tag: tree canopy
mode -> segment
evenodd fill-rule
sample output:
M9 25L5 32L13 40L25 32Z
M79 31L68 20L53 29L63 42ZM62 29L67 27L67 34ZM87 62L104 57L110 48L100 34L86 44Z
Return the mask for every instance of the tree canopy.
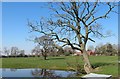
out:
M53 40L53 38L52 40L49 36L45 35L40 37L35 38L35 42L38 43L38 46L42 46L41 51L42 55L43 55L45 60L46 60L47 54L48 52L49 54L52 49L54 41Z

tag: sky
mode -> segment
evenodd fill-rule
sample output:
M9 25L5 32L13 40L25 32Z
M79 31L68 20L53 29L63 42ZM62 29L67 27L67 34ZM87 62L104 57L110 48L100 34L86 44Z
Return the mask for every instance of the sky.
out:
M46 8L41 7L41 6L45 6L45 3L41 2L3 2L2 5L2 47L6 47L9 48L13 46L17 46L19 49L23 49L26 50L26 53L29 53L32 48L34 48L35 44L31 41L26 40L31 38L30 37L35 35L37 34L38 36L38 33L29 33L30 30L28 26L27 25L27 20L30 19L32 21L39 21L40 17L45 16L45 17L49 17L49 13L50 13L48 9ZM112 17L106 20L101 20L99 21L103 26L105 30L111 30L114 35L114 36L106 38L101 39L93 38L98 41L96 43L88 42L88 46L91 45L95 46L99 44L99 43L103 43L104 44L109 42L113 44L117 44L118 42L118 15L114 13L109 15ZM101 14L103 13L101 12L100 12ZM104 7L103 10L104 12ZM118 10L117 8L116 10Z
M0 0L3 2L54 2L52 1L57 2L61 2L62 1L69 2L71 0ZM112 2L116 1L116 2L120 1L120 0L100 0L98 1L105 2L110 2L108 1ZM87 0L87 1L91 2L95 2L97 0ZM75 0L76 1L81 1L81 2L85 1L86 3L86 0Z
M0 1L0 18L1 16L0 21L0 47L2 47L2 3Z

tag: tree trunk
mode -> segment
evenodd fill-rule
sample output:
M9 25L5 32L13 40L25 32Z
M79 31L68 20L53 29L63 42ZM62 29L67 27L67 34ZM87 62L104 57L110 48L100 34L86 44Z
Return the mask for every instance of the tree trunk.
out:
M87 74L91 72L92 70L91 64L90 63L87 52L84 50L83 51L84 64L84 69Z
M48 56L44 56L44 60L48 60L45 58Z
M46 52L42 52L42 56L44 57L44 60L47 60L47 56Z

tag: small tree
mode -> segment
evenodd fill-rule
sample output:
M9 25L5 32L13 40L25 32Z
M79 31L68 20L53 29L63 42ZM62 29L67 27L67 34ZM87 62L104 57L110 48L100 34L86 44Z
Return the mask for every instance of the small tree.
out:
M64 50L64 52L69 52L71 54L75 53L74 52L74 50L70 47L65 47Z
M18 55L19 51L18 47L11 47L11 56L12 56L16 57Z
M25 50L19 50L19 56L24 57L25 55Z
M10 53L9 48L8 50L5 46L3 50L3 51L5 55L9 56L9 51Z
M64 54L64 48L63 50L62 46L59 45L54 43L53 45L57 50L58 57L59 56Z
M107 53L111 53L113 48L111 44L108 44L107 47L106 51Z
M54 43L52 39L48 36L44 35L46 36L40 36L42 37L35 38L35 42L38 43L39 46L42 46L42 51L41 49L42 55L46 61L47 54L47 52L48 54L53 46L53 42Z
M0 58L2 55L2 51L0 47Z
M48 55L51 56L58 56L59 54L57 52L57 48L55 48L54 46L50 49L48 50L50 51Z
M39 45L38 45L33 49L32 49L31 53L33 54L33 52L35 56L40 56L41 50Z

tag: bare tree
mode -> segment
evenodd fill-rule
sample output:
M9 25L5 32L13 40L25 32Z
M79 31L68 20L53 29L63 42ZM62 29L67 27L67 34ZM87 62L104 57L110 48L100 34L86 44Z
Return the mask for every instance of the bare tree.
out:
M48 36L44 35L46 36L40 36L42 37L35 38L35 42L38 43L39 46L42 46L42 51L41 49L42 55L46 61L47 53L51 52L52 46L53 48L53 43L54 43L52 39Z
M5 51L3 51L5 55L9 56L10 52L8 48L7 50L7 46L6 48L5 46L3 50Z
M36 56L40 56L41 52L40 46L39 45L35 46L34 50L33 48L31 52L31 53L35 55Z
M2 51L0 47L0 57L2 57Z
M59 45L54 43L53 45L57 50L58 57L59 56L64 54L64 49Z
M85 64L84 62L84 68L86 72L86 73L90 73L92 70L92 69L86 50L86 45L88 41L88 40L94 42L96 41L92 39L94 38L91 38L91 35L93 35L97 37L104 37L107 35L104 35L102 31L103 31L101 25L98 20L103 19L107 19L109 14L112 12L116 12L112 10L117 6L116 3L112 2L105 2L107 3L98 2L98 0L95 1L97 2L69 2L49 3L48 6L49 9L52 10L53 14L52 18L46 18L48 19L43 18L36 24L32 22L28 21L28 26L30 26L31 30L31 31L35 31L43 34L52 36L53 39L59 42L62 42L62 47L67 45L71 46L72 49L82 51ZM102 14L100 13L99 15L99 13L104 5L105 9L105 10Z
M25 50L19 50L19 56L20 56L24 57L25 55Z
M19 51L18 47L11 47L11 56L12 56L16 57L18 55Z
M76 52L70 47L66 46L65 48L64 46L64 52L66 52L70 54L72 54Z
M107 54L106 53L106 45L100 45L96 46L95 50L96 54L103 55Z

